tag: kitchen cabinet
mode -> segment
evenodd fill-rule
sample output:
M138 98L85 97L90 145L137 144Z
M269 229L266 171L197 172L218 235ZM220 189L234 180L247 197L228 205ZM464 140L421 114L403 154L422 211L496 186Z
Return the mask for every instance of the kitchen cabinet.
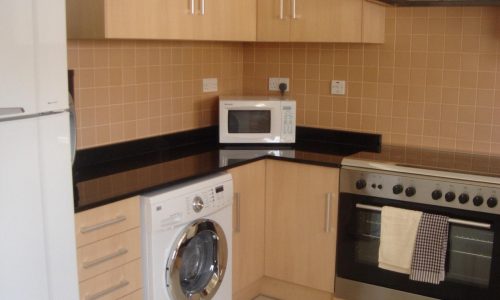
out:
M268 160L266 168L265 268L265 276L332 293L334 288L337 225L338 191L339 171L335 168L324 167L272 160Z
M131 299L142 299L142 279L140 221L140 214L139 197L134 197L86 211L75 214L78 273L81 299L95 299L106 296L106 299L116 299L124 297Z
M240 296L240 293L264 276L264 251L265 215L265 183L266 161L262 160L235 168L228 171L233 177L234 190L233 215L233 299L246 298ZM257 295L249 295L252 298Z
M385 27L385 5L366 0L257 0L257 41L303 42L354 42L383 43Z
M68 38L73 39L91 38L154 39L203 40L217 40L256 41L256 0L188 0L184 1L174 0L67 0L67 18Z

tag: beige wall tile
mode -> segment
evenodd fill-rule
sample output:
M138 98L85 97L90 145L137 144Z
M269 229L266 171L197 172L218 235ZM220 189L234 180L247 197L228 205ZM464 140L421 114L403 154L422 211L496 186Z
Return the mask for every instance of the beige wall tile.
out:
M215 95L226 93L241 94L243 90L243 59L250 59L249 49L244 50L243 45L239 43L173 43L169 41L150 42L146 41L69 41L68 56L69 66L75 70L76 101L77 111L78 148L81 149L129 140L164 134L169 132L211 125L216 121L216 105L194 105L193 96L201 93L201 82L202 76L218 77L220 92ZM201 58L203 51L208 53L206 60ZM177 103L172 97L181 97ZM207 72L202 75L205 65ZM290 65L288 73L293 69Z
M488 7L419 7L415 8L388 8L386 12L386 41L384 45L284 43L247 43L144 41L68 41L68 65L76 70L76 90L79 138L77 147L85 148L210 125L217 123L217 96L224 94L277 95L267 91L268 76L290 77L290 96L297 101L297 125L382 133L384 143L408 145L492 154L500 154L500 119L493 117L500 115L500 45L498 41L500 9ZM200 81L205 77L218 77L220 93L202 94ZM329 86L332 79L346 80L347 96L333 96L329 94Z

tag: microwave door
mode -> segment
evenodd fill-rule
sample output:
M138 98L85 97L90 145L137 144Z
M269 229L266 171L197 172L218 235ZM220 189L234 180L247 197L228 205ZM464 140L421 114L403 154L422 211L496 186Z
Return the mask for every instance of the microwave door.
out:
M230 110L228 113L228 133L246 133L267 134L271 133L271 111L268 109L261 110Z
M243 108L233 109L229 109L227 112L227 131L228 135L234 138L234 142L244 143L248 141L249 142L276 143L280 141L280 126L281 122L280 115L276 113L276 108L270 107L261 107L263 108L241 109Z

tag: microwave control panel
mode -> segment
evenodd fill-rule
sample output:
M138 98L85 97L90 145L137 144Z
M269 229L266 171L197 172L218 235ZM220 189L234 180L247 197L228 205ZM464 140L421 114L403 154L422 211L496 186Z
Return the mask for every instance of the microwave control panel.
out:
M296 105L295 101L282 101L281 104L282 120L282 124L281 141L283 143L295 143L296 115Z

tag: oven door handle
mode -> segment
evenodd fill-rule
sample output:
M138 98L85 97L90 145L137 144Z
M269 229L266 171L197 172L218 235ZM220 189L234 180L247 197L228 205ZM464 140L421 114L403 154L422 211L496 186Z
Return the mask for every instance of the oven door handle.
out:
M477 222L464 220L460 219L450 218L449 217L448 222L454 224L465 225L473 227L475 227L487 229L491 229L491 225L487 223ZM366 210L377 211L381 211L383 207L368 205L357 203L355 208L368 209Z

